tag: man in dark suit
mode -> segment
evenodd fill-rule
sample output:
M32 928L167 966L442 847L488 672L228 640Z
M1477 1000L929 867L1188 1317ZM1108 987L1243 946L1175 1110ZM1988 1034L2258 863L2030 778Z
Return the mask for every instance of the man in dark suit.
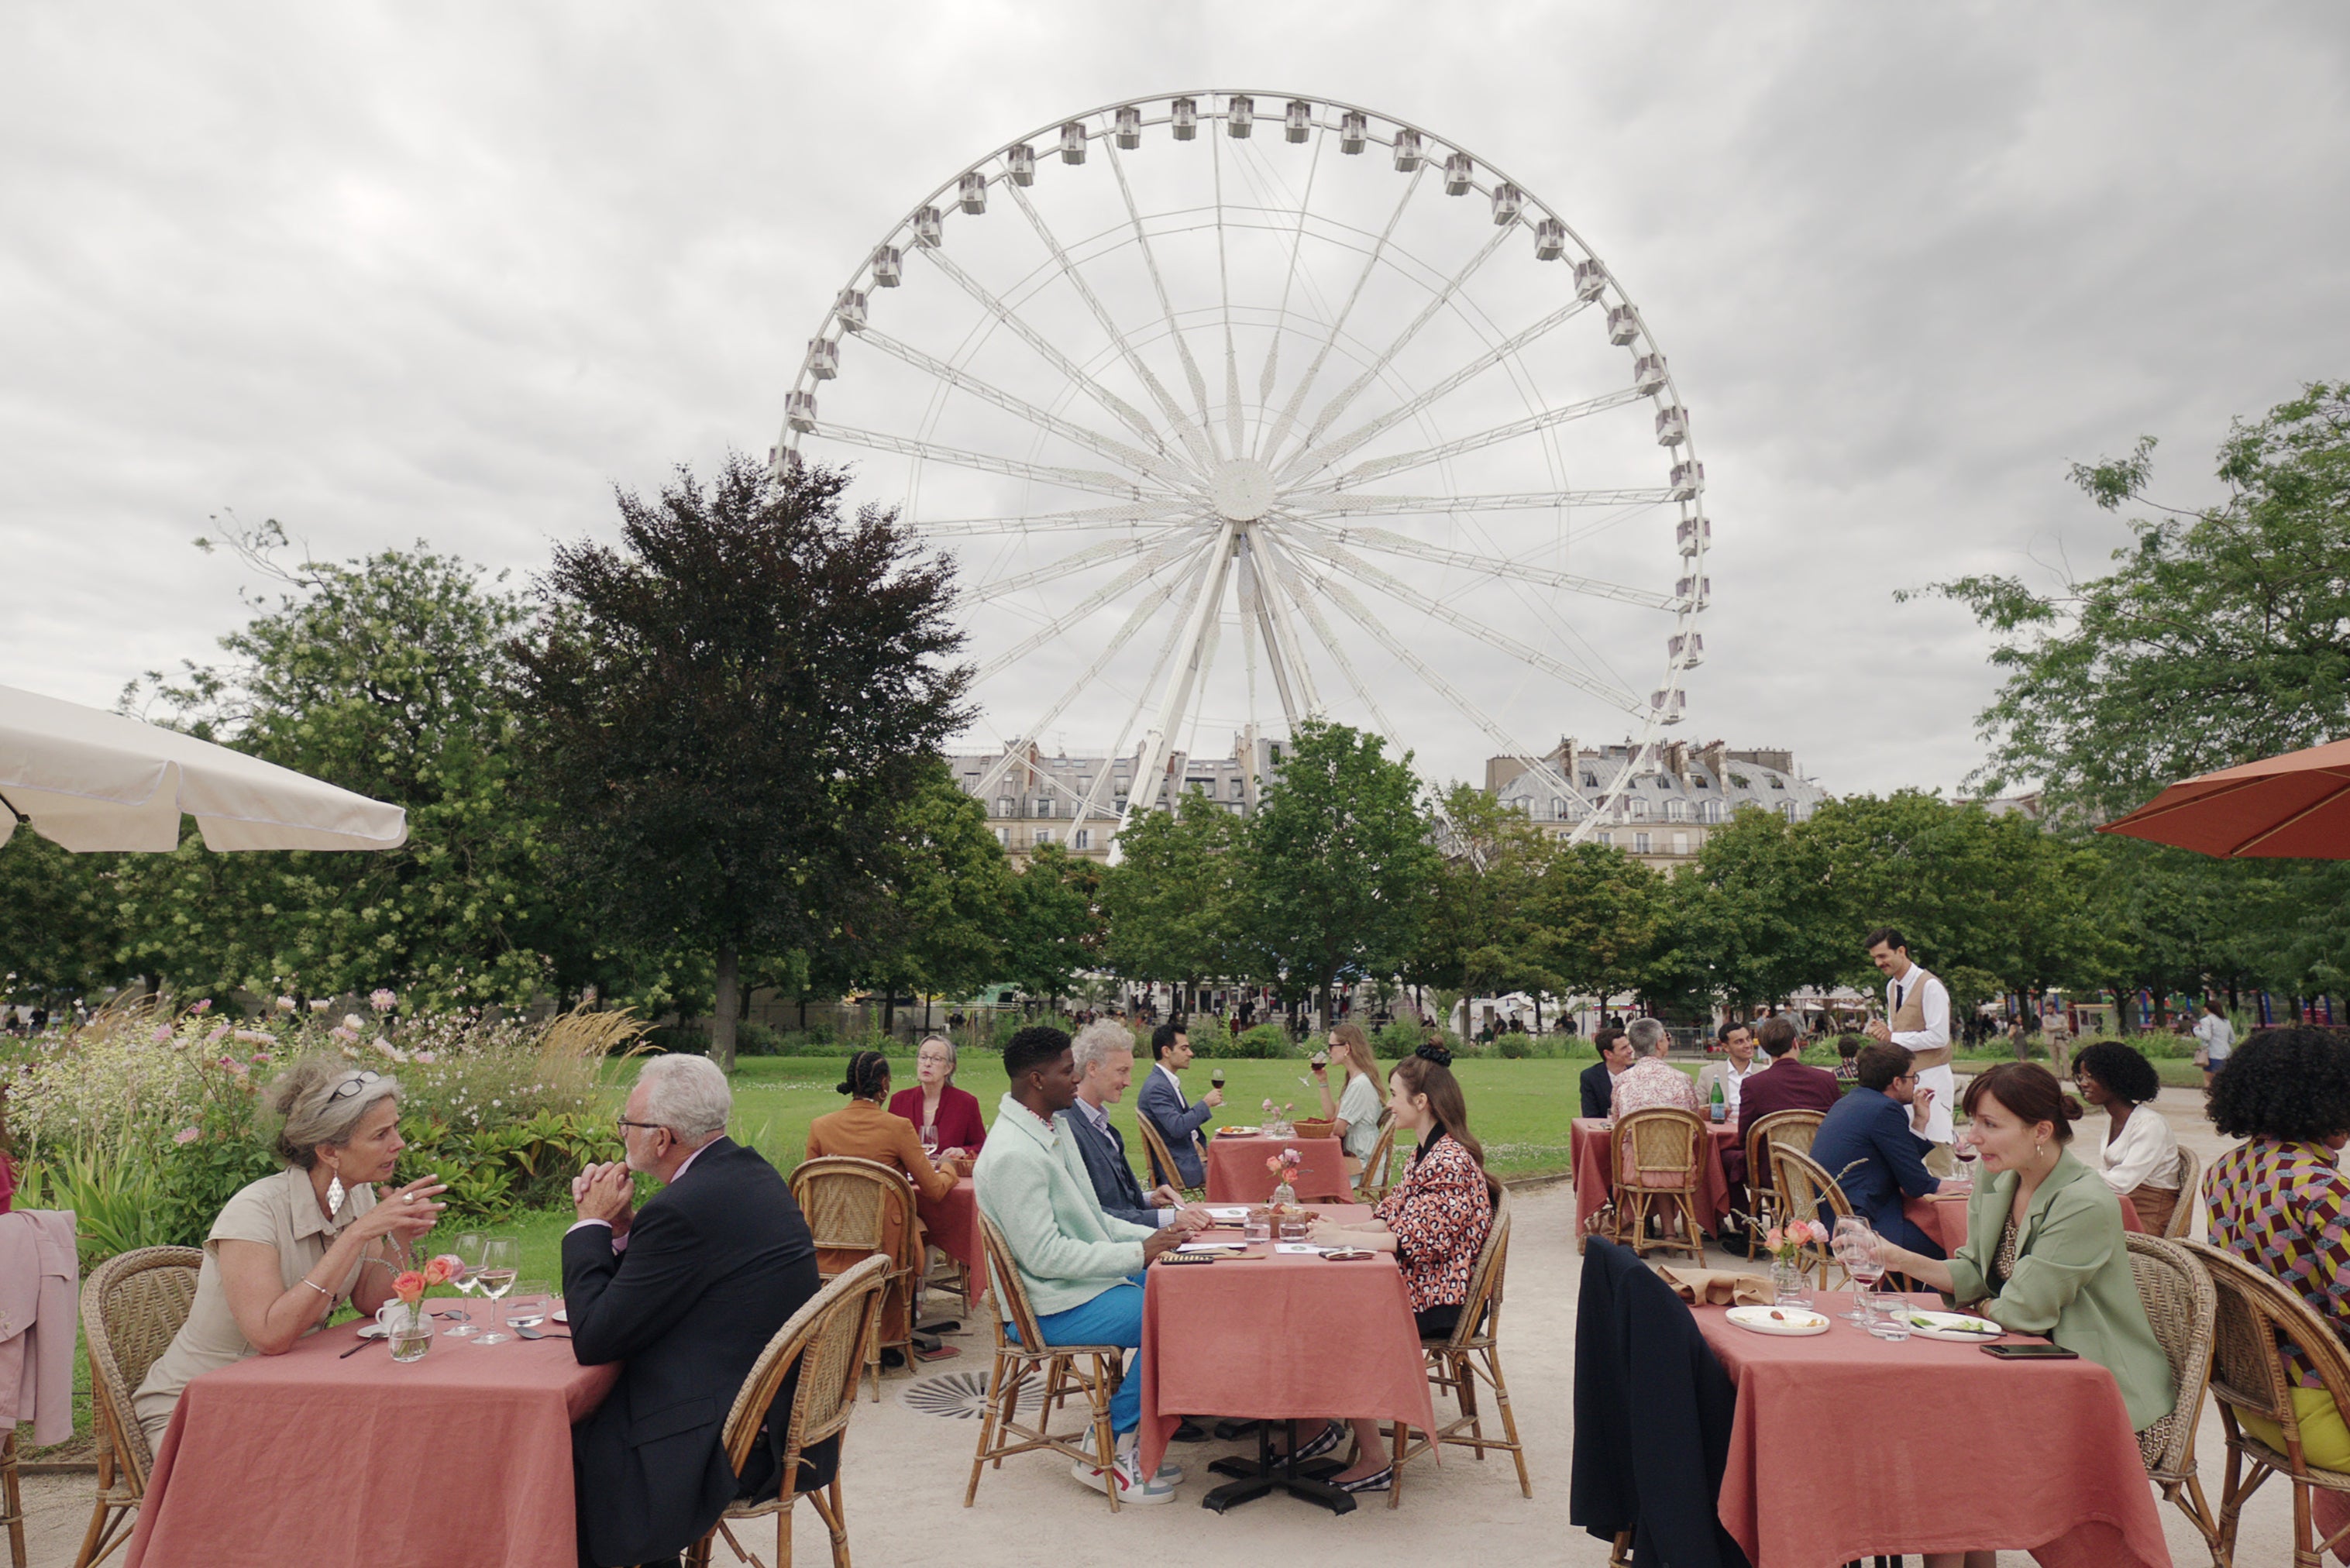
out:
M1122 1024L1102 1020L1080 1029L1072 1043L1074 1064L1080 1076L1076 1103L1055 1117L1077 1146L1104 1211L1132 1223L1160 1229L1181 1219L1196 1230L1210 1223L1204 1210L1187 1206L1180 1193L1163 1184L1146 1196L1129 1162L1121 1135L1107 1116L1107 1106L1118 1102L1130 1083L1133 1067L1133 1034Z
M723 1073L705 1057L677 1054L649 1059L621 1113L626 1163L592 1167L573 1184L578 1220L563 1239L564 1295L575 1355L580 1365L626 1364L606 1401L573 1431L579 1558L588 1568L671 1562L716 1521L739 1487L721 1441L725 1417L759 1354L781 1325L821 1287L811 1234L784 1180L761 1155L723 1137L732 1097ZM774 1483L774 1451L763 1444L743 1477L752 1489ZM664 1185L640 1210L634 1209L632 1171L650 1174ZM775 1407L788 1407L788 1383Z
M1599 1051L1599 1061L1580 1075L1581 1115L1586 1119L1605 1119L1610 1115L1615 1078L1631 1066L1635 1053L1623 1031L1602 1026L1594 1036Z
M1800 1062L1801 1031L1794 1020L1783 1014L1764 1020L1756 1032L1756 1042L1771 1065L1744 1078L1738 1106L1738 1137L1733 1147L1724 1151L1725 1172L1734 1180L1749 1179L1761 1185L1771 1179L1768 1170L1747 1171L1745 1152L1749 1129L1764 1116L1785 1110L1827 1111L1837 1104L1842 1090L1832 1072Z
M1185 1187L1203 1186L1205 1142L1200 1130L1223 1101L1222 1089L1213 1088L1195 1105L1183 1096L1177 1075L1191 1064L1192 1053L1185 1030L1171 1022L1159 1026L1152 1034L1155 1064L1138 1096L1138 1114L1149 1119L1178 1167L1173 1179ZM1153 1172L1164 1179L1170 1173Z
M1905 1046L1878 1042L1865 1048L1857 1056L1858 1085L1828 1110L1814 1138L1809 1157L1839 1183L1853 1211L1895 1244L1936 1260L1946 1256L1941 1247L1906 1218L1902 1208L1904 1197L1920 1197L1938 1191L1942 1184L1927 1169L1923 1156L1931 1146L1923 1136L1932 1091L1919 1089L1912 1053ZM1824 1203L1821 1220L1832 1220Z

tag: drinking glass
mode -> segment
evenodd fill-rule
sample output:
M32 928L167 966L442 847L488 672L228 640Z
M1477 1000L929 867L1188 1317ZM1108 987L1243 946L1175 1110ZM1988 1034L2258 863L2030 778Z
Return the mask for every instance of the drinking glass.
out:
M1211 1084L1213 1088L1220 1090L1225 1085L1225 1074L1223 1069L1219 1067L1212 1070L1211 1075Z
M1244 1244L1270 1242L1273 1235L1271 1216L1266 1210L1253 1207L1243 1220L1243 1239Z
M1876 1272L1866 1276L1872 1281L1882 1279L1882 1265L1875 1261L1872 1244L1874 1231L1866 1220L1856 1214L1837 1217L1833 1231L1832 1248L1836 1260L1857 1287L1865 1271L1873 1267ZM1864 1293L1856 1290L1852 1308L1843 1314L1847 1321L1866 1326L1869 1314Z
M920 1141L926 1157L935 1161L940 1147L940 1137L936 1124L923 1124L920 1130Z
M513 1287L517 1278L520 1249L518 1241L513 1237L492 1236L484 1243L484 1261L478 1275L482 1291L494 1301L501 1301ZM512 1336L494 1329L479 1336L477 1343L485 1345L508 1341Z
M1309 1230L1308 1221L1301 1215L1284 1215L1279 1222L1279 1239L1284 1242L1302 1242L1307 1240Z
M504 1316L506 1326L514 1328L536 1328L545 1323L548 1311L548 1286L545 1281L530 1280L516 1282L504 1303Z
M464 1232L456 1237L453 1251L461 1264L461 1271L451 1281L463 1296L471 1297L480 1283L478 1276L487 1239L483 1233ZM480 1333L472 1322L469 1311L463 1307L448 1309L457 1320L455 1325L443 1331L445 1336L465 1338Z

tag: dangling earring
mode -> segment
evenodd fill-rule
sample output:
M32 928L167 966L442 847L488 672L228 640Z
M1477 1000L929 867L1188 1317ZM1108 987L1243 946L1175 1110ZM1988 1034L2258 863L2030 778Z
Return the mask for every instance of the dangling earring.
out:
M338 1172L331 1177L327 1194L330 1220L338 1215L346 1199L346 1189Z

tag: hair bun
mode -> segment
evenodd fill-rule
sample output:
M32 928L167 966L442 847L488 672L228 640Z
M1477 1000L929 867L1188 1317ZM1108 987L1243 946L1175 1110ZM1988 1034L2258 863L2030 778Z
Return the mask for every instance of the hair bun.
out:
M1442 1044L1430 1042L1422 1044L1415 1048L1414 1055L1438 1066L1449 1068L1453 1059L1451 1051Z
M2067 1094L2061 1096L2064 1108L2064 1118L2068 1123L2081 1119L2085 1114L2085 1107L2080 1101Z
M855 1092L852 1083L844 1081L835 1085L835 1093L844 1096L849 1096Z

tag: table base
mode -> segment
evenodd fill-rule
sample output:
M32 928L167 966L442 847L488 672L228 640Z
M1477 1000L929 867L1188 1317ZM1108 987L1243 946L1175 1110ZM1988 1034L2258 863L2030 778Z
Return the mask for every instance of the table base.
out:
M1344 1463L1329 1459L1310 1460L1301 1466L1289 1457L1274 1459L1270 1448L1271 1422L1259 1423L1259 1456L1254 1463L1237 1458L1220 1459L1208 1467L1212 1472L1239 1478L1210 1490L1202 1499L1202 1505L1222 1514L1232 1506L1252 1501L1278 1490L1341 1515L1356 1511L1355 1496L1330 1483L1328 1478L1343 1472ZM1294 1455L1298 1445L1295 1419L1284 1422L1289 1443L1288 1455Z

